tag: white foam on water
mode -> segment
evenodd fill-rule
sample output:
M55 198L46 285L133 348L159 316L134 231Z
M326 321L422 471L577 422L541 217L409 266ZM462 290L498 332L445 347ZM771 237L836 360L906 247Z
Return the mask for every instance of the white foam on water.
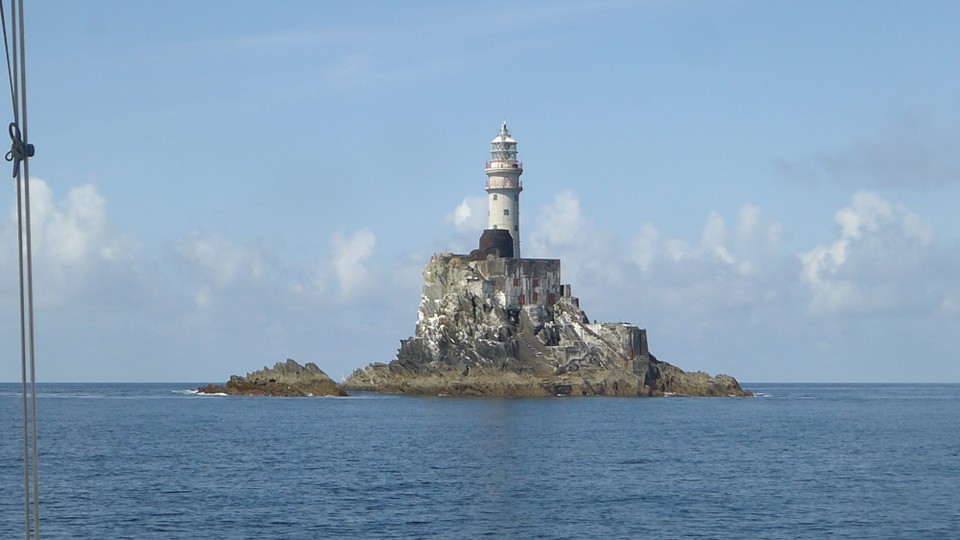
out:
M229 396L229 394L225 393L208 393L204 392L194 391L191 393L202 397L211 396L215 397L220 396Z

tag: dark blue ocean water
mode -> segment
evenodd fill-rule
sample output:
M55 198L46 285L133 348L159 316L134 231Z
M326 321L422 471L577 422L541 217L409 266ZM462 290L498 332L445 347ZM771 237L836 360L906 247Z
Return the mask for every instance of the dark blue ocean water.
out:
M41 384L38 400L40 438L41 534L47 538L540 538L593 537L624 538L960 538L960 385L744 385L764 395L756 398L582 398L504 399L418 398L372 395L349 398L227 398L185 394L188 384ZM0 538L23 538L23 515L19 385L0 385Z

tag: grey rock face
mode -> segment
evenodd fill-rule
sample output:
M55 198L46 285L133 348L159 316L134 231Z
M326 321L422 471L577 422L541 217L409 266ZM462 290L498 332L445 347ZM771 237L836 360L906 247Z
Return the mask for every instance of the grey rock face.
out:
M704 373L688 373L657 359L647 351L646 331L627 323L591 323L575 298L557 289L506 290L511 285L550 283L559 282L559 260L527 260L531 264L490 264L498 261L474 261L463 255L435 254L423 271L423 290L414 337L402 340L396 359L388 364L376 363L355 372L343 383L347 389L422 394L525 396L580 395L651 396L673 394L707 396L748 395L730 375L711 377ZM524 303L525 295L541 301Z
M283 362L278 362L272 367L249 373L244 377L233 375L225 385L209 385L198 389L200 393L239 395L282 396L287 397L332 395L337 396L348 396L346 392L324 372L312 362L302 366L291 358Z

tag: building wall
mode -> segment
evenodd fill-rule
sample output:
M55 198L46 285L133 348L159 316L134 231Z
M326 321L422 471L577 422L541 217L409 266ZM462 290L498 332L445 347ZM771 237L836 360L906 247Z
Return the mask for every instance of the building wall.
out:
M560 259L531 259L497 258L475 262L484 279L493 283L493 290L504 293L506 308L511 309L518 309L524 305L537 304L550 307L562 296L560 265Z

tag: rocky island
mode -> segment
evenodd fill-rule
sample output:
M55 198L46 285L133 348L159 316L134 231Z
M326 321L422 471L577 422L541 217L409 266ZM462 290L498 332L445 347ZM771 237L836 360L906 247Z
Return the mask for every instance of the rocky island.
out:
M517 160L517 145L504 124L492 142L490 160L486 164L489 226L480 236L479 247L467 255L435 254L423 270L423 287L414 337L402 340L396 359L387 364L378 362L353 372L343 384L349 390L435 395L538 396L568 395L657 396L676 394L696 396L751 396L729 375L710 376L703 372L688 373L653 356L648 350L646 330L629 323L591 323L567 283L562 285L559 259L533 259L520 257L520 202L522 163Z
M701 372L689 373L656 358L648 350L645 330L628 323L591 323L576 298L569 295L570 286L564 286L559 293L548 292L559 278L559 260L495 258L476 260L464 255L435 254L423 271L423 290L414 337L402 340L397 358L388 364L375 363L353 372L343 384L347 390L403 393L425 395L546 396L559 395L658 396L674 394L696 396L751 396L729 375L710 376Z
M198 388L198 393L213 394L291 397L312 396L349 396L345 390L312 362L302 366L290 358L283 362L278 362L272 367L249 373L244 377L233 375L225 385L209 385Z
M225 385L208 385L197 390L202 393L281 396L331 395L346 396L348 390L429 395L518 396L667 396L750 396L732 376L683 371L649 353L646 330L630 323L591 323L569 285L561 282L561 260L520 257L520 201L522 165L517 159L517 145L504 122L491 144L491 158L486 164L489 226L480 236L478 248L468 254L436 253L423 270L422 293L414 336L401 341L396 359L388 363L374 363L353 372L340 386L314 364L301 365L291 359L242 377L234 375Z

